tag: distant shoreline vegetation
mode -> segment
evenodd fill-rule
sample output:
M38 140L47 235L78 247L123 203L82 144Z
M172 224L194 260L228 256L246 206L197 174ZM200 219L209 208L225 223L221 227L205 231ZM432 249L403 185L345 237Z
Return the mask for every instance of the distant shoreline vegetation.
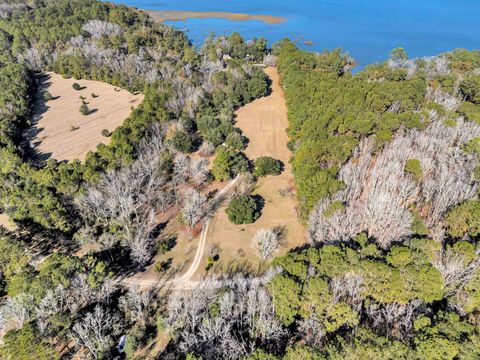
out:
M255 15L242 13L224 12L207 12L187 11L165 10L143 10L147 13L154 19L161 22L166 21L184 21L193 18L201 19L214 18L226 19L236 21L261 21L268 24L277 24L284 23L287 19L279 16L265 15Z

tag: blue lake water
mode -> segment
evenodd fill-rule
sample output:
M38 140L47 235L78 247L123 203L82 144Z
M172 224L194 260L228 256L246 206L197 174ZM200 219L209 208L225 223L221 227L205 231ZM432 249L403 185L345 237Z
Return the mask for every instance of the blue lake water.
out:
M206 37L213 31L218 35L238 32L248 39L263 36L271 43L287 37L293 40L298 39L300 47L314 51L318 51L340 47L356 59L360 67L370 63L382 61L387 58L390 50L398 46L404 47L411 57L428 56L461 47L471 49L480 48L480 0L281 0L168 0L158 1L120 0L116 2L144 9L157 10L172 10L209 12L214 11L280 16L287 18L283 24L269 24L259 21L236 21L221 19L189 19L185 21L166 22L181 29L188 29L187 33L194 45L201 45ZM313 41L315 45L305 45L303 41Z

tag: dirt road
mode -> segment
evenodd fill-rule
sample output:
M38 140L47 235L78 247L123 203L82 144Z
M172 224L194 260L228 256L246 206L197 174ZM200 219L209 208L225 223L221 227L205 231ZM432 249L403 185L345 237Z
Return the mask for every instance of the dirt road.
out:
M135 284L143 288L161 286L172 287L176 289L189 289L195 287L198 283L195 281L191 281L203 259L208 232L211 218L207 217L204 221L202 231L199 237L199 243L193 260L189 268L179 277L163 282L156 277L148 276L143 277L142 275L133 277L125 280L126 284ZM217 201L227 194L230 189L237 183L239 176L238 176L227 184L211 201L212 206Z

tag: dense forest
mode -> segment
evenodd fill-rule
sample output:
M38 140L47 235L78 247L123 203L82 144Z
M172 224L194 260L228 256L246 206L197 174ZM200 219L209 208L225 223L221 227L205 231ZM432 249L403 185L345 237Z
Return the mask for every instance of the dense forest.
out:
M480 205L478 194L480 143L480 51L457 50L430 58L409 59L404 49L395 48L387 61L353 73L354 60L338 50L315 54L300 50L287 39L268 49L264 38L246 42L237 34L209 37L200 49L193 47L184 34L171 27L153 22L147 15L130 8L92 0L37 0L28 2L4 1L0 8L0 210L16 223L15 232L0 227L0 359L145 358L144 348L155 348L160 339L165 343L158 359L479 359L480 261L477 239L480 232ZM155 241L160 228L154 216L176 208L184 225L193 228L206 216L208 197L202 192L211 180L226 181L246 172L251 178L279 174L282 166L273 158L248 159L243 152L247 141L235 126L234 112L238 107L269 93L267 77L255 64L275 62L280 73L288 107L290 145L297 195L310 243L274 260L263 274L232 274L225 279L207 278L192 289L173 292L156 288L142 290L121 280L151 264L152 256L170 245ZM144 101L111 136L111 142L89 153L84 162L33 161L32 150L23 142L22 132L32 124L34 95L39 91L39 74L50 70L67 77L101 81L146 95ZM249 223L259 216L252 196L246 194L233 199L227 213L233 223ZM216 156L209 172L205 160L189 157L195 151ZM84 256L77 255L78 248L93 248ZM122 352L116 348L125 334Z
M121 335L129 333L126 351L130 358L138 346L157 332L156 324L162 310L157 307L165 299L153 291L142 292L136 287L124 287L120 281L126 275L142 269L164 244L154 243L155 213L165 211L183 202L184 222L192 227L202 219L204 208L187 200L203 196L200 191L209 179L204 160L192 161L187 153L199 150L210 153L227 148L231 155L242 160L243 138L232 122L235 108L267 93L268 84L265 74L245 60L247 53L251 62L262 61L266 53L266 42L262 39L246 42L237 34L226 37L210 37L201 49L195 49L181 31L154 22L145 14L126 7L95 1L40 1L25 3L13 1L0 4L0 39L1 43L0 80L2 87L0 94L0 185L1 211L16 223L15 233L2 229L0 240L2 250L1 281L0 332L3 338L0 357L8 359L40 359L69 358L77 353L84 357L110 358L119 354L115 347ZM34 97L39 88L39 75L45 71L53 71L67 77L102 81L146 95L144 101L112 135L110 145L101 145L82 162L33 161L32 150L23 142L22 133L32 122ZM83 257L75 256L76 248L92 244L96 250Z

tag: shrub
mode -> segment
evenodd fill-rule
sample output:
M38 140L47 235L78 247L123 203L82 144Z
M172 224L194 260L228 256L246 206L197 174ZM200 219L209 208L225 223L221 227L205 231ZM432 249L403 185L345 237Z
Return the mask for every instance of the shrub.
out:
M472 103L467 102L463 102L457 110L457 113L465 117L467 120L475 122L479 124L480 124L480 105L476 105Z
M265 156L256 159L254 163L254 175L258 177L263 177L269 175L279 175L281 172L281 162L271 157Z
M73 89L78 91L82 89L81 85L77 83L73 83L72 86Z
M420 161L417 159L408 159L405 166L405 171L412 174L415 178L418 181L422 179L423 173Z
M190 153L194 151L195 149L195 144L193 139L192 136L184 132L180 131L176 131L173 136L171 140L173 145L175 149L183 153Z
M91 93L91 97L93 98L97 98L99 96L97 94L93 93Z
M226 212L230 221L235 224L249 224L254 222L260 217L259 207L255 198L251 196L247 195L238 195L233 197L228 207L227 206Z
M53 97L51 93L47 91L47 92L44 93L44 101L48 102L49 101L53 99Z
M240 173L247 171L249 168L249 164L248 160L243 153L238 153L228 149L222 147L217 150L217 155L213 163L212 173L216 180L225 181L230 179L234 176Z
M461 84L460 87L460 91L467 101L477 104L480 104L480 76L474 76L466 78Z
M227 136L225 143L225 145L233 150L235 150L239 151L244 149L246 145L246 138L239 133L235 131L234 131Z
M209 271L213 266L215 262L215 259L211 256L210 255L207 259L207 264L205 268L206 271Z
M87 104L82 104L79 110L82 115L89 115L90 113L90 109L88 108Z
M111 136L111 132L107 129L102 129L101 134L101 135L105 137L109 137Z
M184 131L185 131L188 133L192 133L196 131L196 125L194 121L190 118L182 118L180 121Z

